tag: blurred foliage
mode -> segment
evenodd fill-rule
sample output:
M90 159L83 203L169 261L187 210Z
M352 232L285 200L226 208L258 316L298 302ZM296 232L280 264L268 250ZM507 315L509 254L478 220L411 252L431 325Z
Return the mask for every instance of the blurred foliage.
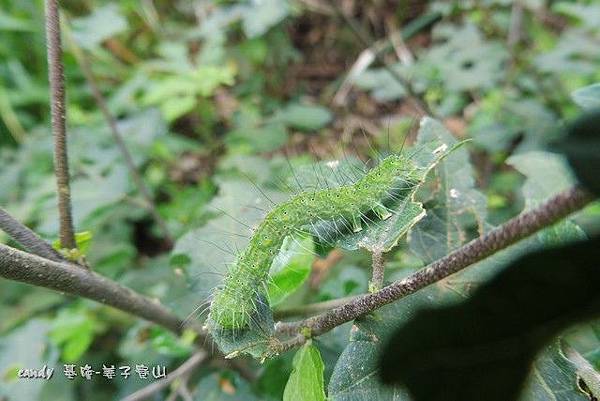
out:
M70 159L76 232L87 233L85 257L95 271L160 301L184 318L203 320L207 298L272 202L280 203L300 188L323 185L340 178L326 171L329 161L356 166L415 141L417 115L405 89L381 63L371 59L350 28L324 0L194 1L134 0L62 0ZM370 40L391 69L409 82L444 125L429 126L426 137L450 143L472 138L468 145L455 150L435 170L417 195L429 213L387 257L387 281L400 278L573 183L573 177L561 158L544 148L557 139L562 121L600 103L600 6L592 1L505 0L416 2L407 0L360 1L343 0L339 7ZM0 284L0 400L102 400L122 398L150 382L142 379L64 379L62 364L164 364L171 372L193 353L193 334L178 336L102 305L3 280ZM244 359L240 362L258 375L253 382L219 366L204 364L187 382L195 400L279 400L297 393L307 381L318 400L324 388L329 400L409 400L405 390L381 387L376 378L376 346L420 307L456 303L523 252L599 231L600 207L596 204L568 220L457 275L349 325L336 328L293 355L285 354L261 364ZM57 240L57 216L49 116L43 0L0 1L0 205L52 243ZM302 242L280 254L276 284L271 291L282 309L366 292L370 274L368 253L333 251L311 244L322 257L310 265L312 248ZM552 347L539 357L524 399L545 399L546 383L559 383L565 399L579 399L575 353L596 368L600 368L600 332L594 322L571 331L564 337L575 352L565 354ZM159 211L177 239L172 251L147 211L87 85L73 52L78 47L91 61L93 72ZM18 370L45 365L58 369L50 382L17 380ZM0 231L0 241L16 245ZM167 398L168 387L156 399Z

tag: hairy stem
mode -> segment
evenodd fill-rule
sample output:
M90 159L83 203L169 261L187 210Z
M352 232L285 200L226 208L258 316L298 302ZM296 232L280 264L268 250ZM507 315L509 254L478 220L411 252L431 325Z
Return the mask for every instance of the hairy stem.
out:
M173 239L166 223L159 213L154 202L149 190L145 184L136 166L124 140L118 128L116 120L110 111L104 97L99 89L90 64L89 60L86 55L73 39L67 29L68 41L83 73L87 83L91 90L93 96L107 123L111 133L124 159L126 166L130 173L138 190L144 199L146 207L161 230L165 239L169 242L171 247L173 243Z
M350 321L415 292L427 286L445 278L503 249L536 232L557 222L563 218L587 205L592 199L588 193L579 188L575 187L560 193L535 209L521 214L486 234L472 241L439 260L421 269L409 277L396 281L374 293L361 296L343 305L316 316L301 321L288 323L278 323L277 331L282 334L294 335L295 337L283 344L281 352L304 342L303 338L299 333L303 331L311 332L311 336L318 336L346 322Z
M57 252L45 241L30 229L12 217L10 214L0 207L0 228L4 231L19 244L32 253L41 257L58 262L66 262L62 256Z
M372 277L369 290L371 292L375 292L379 290L383 287L384 279L385 263L382 251L376 251L372 253Z
M59 219L59 231L61 246L70 249L76 249L76 244L74 234L70 195L69 172L65 120L66 120L65 94L64 71L62 60L62 49L60 27L60 20L58 8L58 0L46 0L46 29L48 72L51 97L51 113L52 129L54 140L54 166L57 188Z
M140 401L148 399L156 393L169 385L178 378L187 376L197 368L200 364L206 360L209 356L205 351L199 351L193 355L175 370L166 377L151 384L137 391L122 399L121 401Z

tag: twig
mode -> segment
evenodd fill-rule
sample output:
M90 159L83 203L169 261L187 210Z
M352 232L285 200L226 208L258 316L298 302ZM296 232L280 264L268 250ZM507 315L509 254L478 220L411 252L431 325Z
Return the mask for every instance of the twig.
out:
M442 17L440 13L436 12L432 12L414 20L402 28L402 30L391 33L387 38L376 41L373 45L363 50L359 55L347 74L333 98L333 104L340 106L345 103L345 99L351 88L354 80L376 60L378 55L380 58L384 52L395 47L397 43L405 44L405 41L409 39L422 30L430 26L436 22ZM406 52L414 59L410 53L410 49L406 48Z
M369 288L370 292L375 292L379 290L383 287L384 280L385 264L383 254L381 251L376 251L372 253L372 277Z
M69 29L66 29L67 37L76 59L81 68L87 83L91 90L93 96L107 123L111 133L124 159L129 172L133 179L138 190L143 197L146 203L146 207L161 230L165 239L166 239L172 247L173 239L166 223L159 213L149 191L136 167L132 157L123 138L118 128L116 120L110 111L108 107L105 99L98 87L96 80L93 74L89 60L82 50L71 36Z
M390 15L385 17L386 30L392 33L388 35L389 37L389 41L397 57L400 61L402 65L407 66L413 65L415 60L414 56L406 44L401 31L399 31L396 21L396 18L392 15Z
M14 139L16 143L22 143L26 136L25 130L21 124L17 115L11 104L9 97L4 88L4 84L0 79L0 117L4 123L8 131Z
M472 241L439 260L425 267L408 277L394 282L375 293L364 295L342 306L335 308L324 313L301 321L288 323L278 323L276 330L280 333L296 336L281 345L281 352L301 344L305 339L300 332L310 332L312 336L318 336L346 322L350 321L406 296L461 270L503 249L536 232L557 222L563 218L587 205L593 199L584 191L578 187L565 190L535 209L521 214L483 236Z
M166 387L176 379L180 377L185 376L192 372L197 367L208 358L208 354L204 351L199 351L193 355L175 370L166 377L151 384L137 391L122 399L121 401L141 401L146 399Z
M58 8L58 0L46 0L46 24L48 72L51 95L51 116L54 141L54 167L56 179L58 201L60 242L62 247L72 249L77 247L75 241L71 208L67 146L65 122L66 118L64 72L62 61L62 49L60 29L60 20Z
M4 231L18 243L32 253L41 257L58 262L66 262L66 260L45 241L30 229L12 217L10 214L0 207L0 228Z
M183 378L181 383L177 390L183 401L193 401L193 397L189 390L188 386L187 385L187 378Z
M57 262L24 252L0 243L0 277L51 289L73 295L84 297L116 308L128 313L155 323L177 334L181 333L185 326L183 321L158 302L147 298L115 282L88 270L81 269L71 264ZM202 332L198 331L198 343L202 343L206 338Z
M351 297L347 297L321 302L305 305L295 307L291 307L279 309L274 311L274 319L280 319L293 316L309 316L318 313L340 306L353 300L357 297L353 296Z
M510 24L507 41L508 46L514 53L514 48L518 45L522 38L524 9L523 10L523 5L520 0L516 0L513 4L511 11Z
M424 100L417 94L412 85L411 82L404 78L386 62L379 52L374 52L373 56L397 82L401 84L405 90L410 101L411 101L421 114L429 115L435 117L435 115ZM355 36L365 48L371 48L373 44L351 18L348 17L339 7L335 0L328 0L329 4L346 23L348 25Z

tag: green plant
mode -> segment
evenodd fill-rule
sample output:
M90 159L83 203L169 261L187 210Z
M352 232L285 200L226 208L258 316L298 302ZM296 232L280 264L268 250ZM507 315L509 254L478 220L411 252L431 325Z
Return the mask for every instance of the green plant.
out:
M547 269L536 267L541 282L549 271L562 272L554 263L579 265L561 255L600 229L600 208L577 183L596 189L597 145L583 125L562 137L563 123L598 104L598 5L588 0L576 3L507 1L459 2L253 0L227 1L15 1L0 0L0 277L0 400L192 399L197 400L415 400L422 377L410 364L431 353L430 342L448 344L465 339L456 323L475 324L468 305L491 288L495 298L505 299L494 291L496 278L516 277L538 259L547 261ZM469 358L450 357L448 377L425 378L425 391L460 382L472 390L496 388L520 392L523 400L587 400L597 398L600 345L596 321L580 323L527 348L531 371L515 365L512 386L502 384L494 370L471 367L476 384L454 380ZM211 297L240 259L253 264L252 249L265 257L259 272L229 278L227 287L233 296L225 308L235 313L257 309L241 292L259 292L270 304L244 320L247 326L226 332L208 316ZM328 219L277 241L277 246L257 246L256 230L284 210L291 205L296 224L310 220L303 212L346 219ZM84 368L86 364L101 372L104 365L165 365L168 378L103 376L65 378L65 365ZM400 199L383 199L375 193L397 178L385 165L396 151L407 164L418 183ZM395 370L389 374L407 387L381 385L379 354L397 335L401 346L387 353ZM517 311L517 318L537 317L520 306L499 311L486 334L503 325L503 312ZM55 369L51 380L24 380L23 372L44 366ZM539 295L539 310L579 298ZM368 179L369 192L356 194L356 184L384 169L387 183ZM305 205L299 201L314 192L323 198ZM226 359L204 325L208 325L230 359ZM513 325L517 338L534 338ZM355 188L338 204L334 195ZM411 327L426 327L427 335L414 334ZM53 74L47 74L48 42ZM434 310L434 322L419 311Z

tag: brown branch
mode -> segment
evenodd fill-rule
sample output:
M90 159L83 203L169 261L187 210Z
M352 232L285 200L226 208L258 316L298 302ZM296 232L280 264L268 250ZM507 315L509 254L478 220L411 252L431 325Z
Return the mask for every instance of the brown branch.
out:
M130 289L91 271L82 269L70 264L58 262L46 259L0 244L0 277L51 289L69 294L84 297L111 306L128 313L155 323L177 334L181 333L185 326L183 321L160 303L147 298ZM202 343L206 338L202 332L198 330L198 343Z
M60 242L62 247L72 249L77 248L74 234L70 195L68 158L65 122L66 118L65 95L64 72L62 60L62 49L60 27L60 20L58 8L58 0L46 0L46 29L48 72L51 96L51 116L54 141L54 167L56 179L58 201Z
M134 316L159 325L178 335L185 329L191 329L196 333L195 344L206 352L215 361L222 361L228 368L238 371L240 375L248 380L255 380L253 372L247 370L245 366L237 361L222 360L223 355L215 348L209 335L202 329L181 319L157 300L150 299L132 290L89 270L84 270L73 264L53 261L0 244L0 277L58 291L62 293L87 298L115 308Z
M178 378L183 377L188 375L210 356L204 351L199 351L193 355L175 370L166 377L151 384L137 391L122 399L121 401L141 401L147 399L157 392L166 387Z
M171 247L173 243L173 239L166 223L159 213L149 191L136 167L136 166L124 140L118 128L116 120L109 109L107 103L98 86L91 67L89 60L85 54L70 35L70 31L67 28L67 37L77 61L91 90L93 96L107 123L111 133L124 159L126 166L130 173L138 190L146 202L146 207L161 230L165 239L169 242Z
M12 217L10 214L0 207L0 228L4 231L19 244L32 253L41 257L58 262L67 262L57 251L53 249L51 245L46 242L30 229Z
M394 282L375 293L364 295L342 306L333 309L321 314L301 321L288 323L278 323L277 330L280 334L286 334L296 336L281 345L280 353L304 342L306 338L298 333L309 332L313 336L318 336L346 322L350 321L415 292L429 285L445 278L503 249L536 232L557 222L563 218L587 205L592 199L588 193L579 188L572 188L560 193L535 209L521 214L486 234L472 241L439 260L425 267L408 277Z

